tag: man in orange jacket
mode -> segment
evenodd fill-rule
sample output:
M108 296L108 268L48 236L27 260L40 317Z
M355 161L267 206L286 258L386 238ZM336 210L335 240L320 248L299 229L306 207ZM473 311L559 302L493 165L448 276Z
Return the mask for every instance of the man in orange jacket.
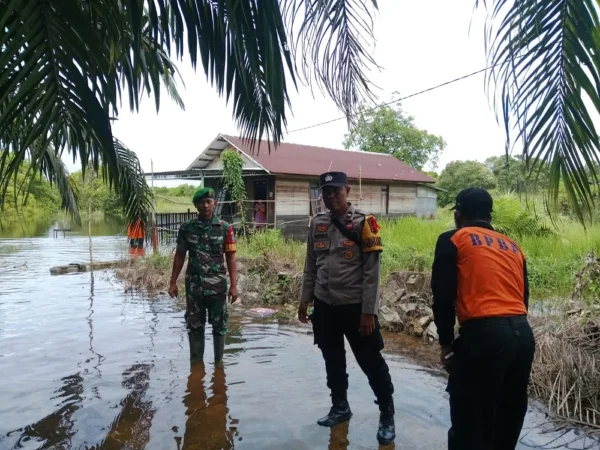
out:
M435 323L438 330L442 362L449 373L448 388L450 399L451 426L448 437L448 449L453 450L507 450L516 448L528 405L527 389L535 348L534 336L527 320L529 293L525 258L519 246L509 238L495 231L490 222L493 202L489 193L483 189L469 187L458 194L454 208L456 229L439 235L436 247L432 273L433 308ZM454 335L455 315L460 325L459 337Z
M143 248L145 231L141 218L138 218L136 222L132 222L128 225L127 232L128 237L130 241L130 248Z

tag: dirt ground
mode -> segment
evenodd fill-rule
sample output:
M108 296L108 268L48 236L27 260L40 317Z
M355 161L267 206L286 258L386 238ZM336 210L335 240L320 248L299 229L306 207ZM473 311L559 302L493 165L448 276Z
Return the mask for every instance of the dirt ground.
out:
M397 333L389 332L384 332L385 347L385 351L389 353L398 354L408 357L427 368L434 369L442 371L440 360L440 349L438 344L426 342L422 339Z

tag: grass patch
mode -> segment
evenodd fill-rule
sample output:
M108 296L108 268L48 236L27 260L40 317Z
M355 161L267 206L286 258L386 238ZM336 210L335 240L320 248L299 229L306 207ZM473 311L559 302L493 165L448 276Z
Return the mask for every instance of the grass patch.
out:
M151 292L167 292L169 288L173 259L172 254L151 253L141 258L135 258L123 260L120 262L116 270L116 275L123 283L126 291L132 291L145 290ZM179 284L180 294L182 294L184 288L183 277L179 277Z
M306 251L306 243L284 238L280 230L266 230L255 233L251 236L243 237L238 239L238 255L251 259L263 255L275 261L275 265L286 266L293 270L298 271L303 270L304 262Z
M557 223L550 234L544 232L533 235L513 236L510 229L507 232L519 243L527 258L532 298L537 299L559 298L569 296L572 291L575 273L583 266L585 256L592 250L600 254L600 225L593 225L585 229L578 223L565 219ZM439 210L437 220L423 220L412 217L391 221L381 220L381 231L385 249L382 255L382 275L384 281L392 271L429 271L432 265L435 246L439 234L453 228L452 212L445 210ZM278 230L268 230L247 238L240 238L238 246L239 254L247 258L253 258L259 255L266 255L280 265L289 265L293 271L299 272L303 270L306 247L306 243L285 239ZM540 219L544 228L551 225L544 219ZM510 228L502 222L503 228Z
M159 194L161 196L155 198L155 205L157 213L181 213L191 211L191 212L195 211L195 207L191 200L191 196L178 196Z

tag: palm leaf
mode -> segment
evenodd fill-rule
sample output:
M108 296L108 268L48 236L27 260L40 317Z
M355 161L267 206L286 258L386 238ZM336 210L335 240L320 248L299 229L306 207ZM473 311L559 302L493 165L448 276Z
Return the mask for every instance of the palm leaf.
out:
M332 97L340 109L350 118L354 117L359 102L366 97L372 97L372 86L367 72L371 67L378 67L371 55L372 49L367 46L374 41L372 16L377 7L377 0L287 0L283 2L285 18L292 35L292 47L305 79L310 82L314 75L317 85Z
M198 54L207 78L228 101L232 100L234 117L245 136L253 146L265 134L270 135L276 144L281 140L286 123L286 109L289 105L286 72L295 83L293 67L287 43L287 35L278 0L198 0L191 2L184 0L173 0L172 21L176 26L171 29L179 55L184 47L184 37L187 33L187 46L192 63L196 65Z
M149 223L149 213L152 207L152 200L153 194L145 179L144 173L141 167L139 160L134 152L128 149L122 142L115 140L115 152L117 156L117 160L119 175L118 180L119 184L114 185L115 192L119 194L125 215L130 221L141 218L144 223Z
M158 107L161 82L165 84L170 95L182 106L174 77L178 72L157 38L144 23L143 14L131 5L123 7L122 1L81 2L74 0L0 0L0 25L5 32L0 38L0 91L0 143L4 149L0 156L0 188L4 194L25 159L42 162L40 150L53 146L59 156L66 148L75 161L79 158L84 173L90 161L95 171L102 165L109 181L123 197L139 198L135 184L122 179L130 173L122 168L112 134L110 118L118 115L122 87L126 89L131 109L137 109L140 95L153 92ZM48 161L45 168L59 170L59 166ZM138 40L135 30L139 24L142 35ZM63 197L67 205L72 202Z
M175 82L177 71L170 59L172 42L176 57L188 54L195 67L199 60L208 79L233 105L233 114L244 135L254 145L266 133L277 144L283 135L289 101L287 80L296 83L294 62L288 41L288 33L294 33L293 22L300 24L297 41L306 43L297 47L296 59L306 50L306 60L316 62L315 77L341 108L350 112L370 87L365 69L372 60L363 47L363 38L370 37L370 5L376 6L375 0L340 0L332 1L286 0L289 23L286 27L279 0L103 0L93 1L65 0L0 0L0 84L0 144L4 150L0 155L0 189L5 190L26 158L39 159L38 150L52 145L60 156L65 150L81 162L83 173L90 163L94 171L103 173L122 198L143 201L137 206L127 202L130 213L145 211L148 201L139 196L145 192L140 183L122 178L138 169L124 170L120 145L115 145L111 124L125 98L130 109L137 111L142 94L154 95L156 107L160 107L160 84L165 85L170 96L182 106ZM308 40L316 38L320 50L309 51ZM307 61L304 68L307 73L311 66ZM297 12L304 6L304 17Z
M52 146L47 146L42 157L39 161L36 168L51 184L57 188L61 198L61 208L65 211L69 213L77 224L81 224L81 219L78 198L79 195L77 186L74 180L69 173L66 166L56 151Z
M578 217L583 221L590 216L594 201L592 185L598 186L598 178L595 168L600 162L600 138L592 117L600 112L600 23L596 2L592 0L492 0L482 2L489 10L489 19L486 29L486 40L490 62L495 68L488 77L488 89L495 90L495 103L502 104L502 118L505 124L508 137L514 137L523 142L525 160L531 173L539 172L540 164L549 167L548 199L553 204L557 203L559 188L562 182Z

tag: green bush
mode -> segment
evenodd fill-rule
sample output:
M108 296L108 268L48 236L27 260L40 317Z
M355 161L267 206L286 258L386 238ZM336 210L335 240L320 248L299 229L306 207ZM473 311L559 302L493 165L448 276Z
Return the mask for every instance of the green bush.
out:
M524 251L527 258L532 298L569 297L573 289L575 273L581 269L585 257L591 249L600 254L600 226L596 225L585 229L578 223L570 220L564 220L556 224L556 228L551 228L547 218L542 216L535 216L520 204L515 205L515 197L507 196L497 199L494 217L494 224L515 239ZM438 209L437 220L421 220L413 217L403 218L395 221L385 220L380 221L384 251L382 255L382 277L385 278L391 271L429 271L432 265L435 246L439 234L453 228L453 219L451 211ZM287 240L276 230L268 230L239 240L239 253L243 256L250 257L267 254L269 259L277 259L292 264L297 271L302 271L304 262L306 244L302 242Z

